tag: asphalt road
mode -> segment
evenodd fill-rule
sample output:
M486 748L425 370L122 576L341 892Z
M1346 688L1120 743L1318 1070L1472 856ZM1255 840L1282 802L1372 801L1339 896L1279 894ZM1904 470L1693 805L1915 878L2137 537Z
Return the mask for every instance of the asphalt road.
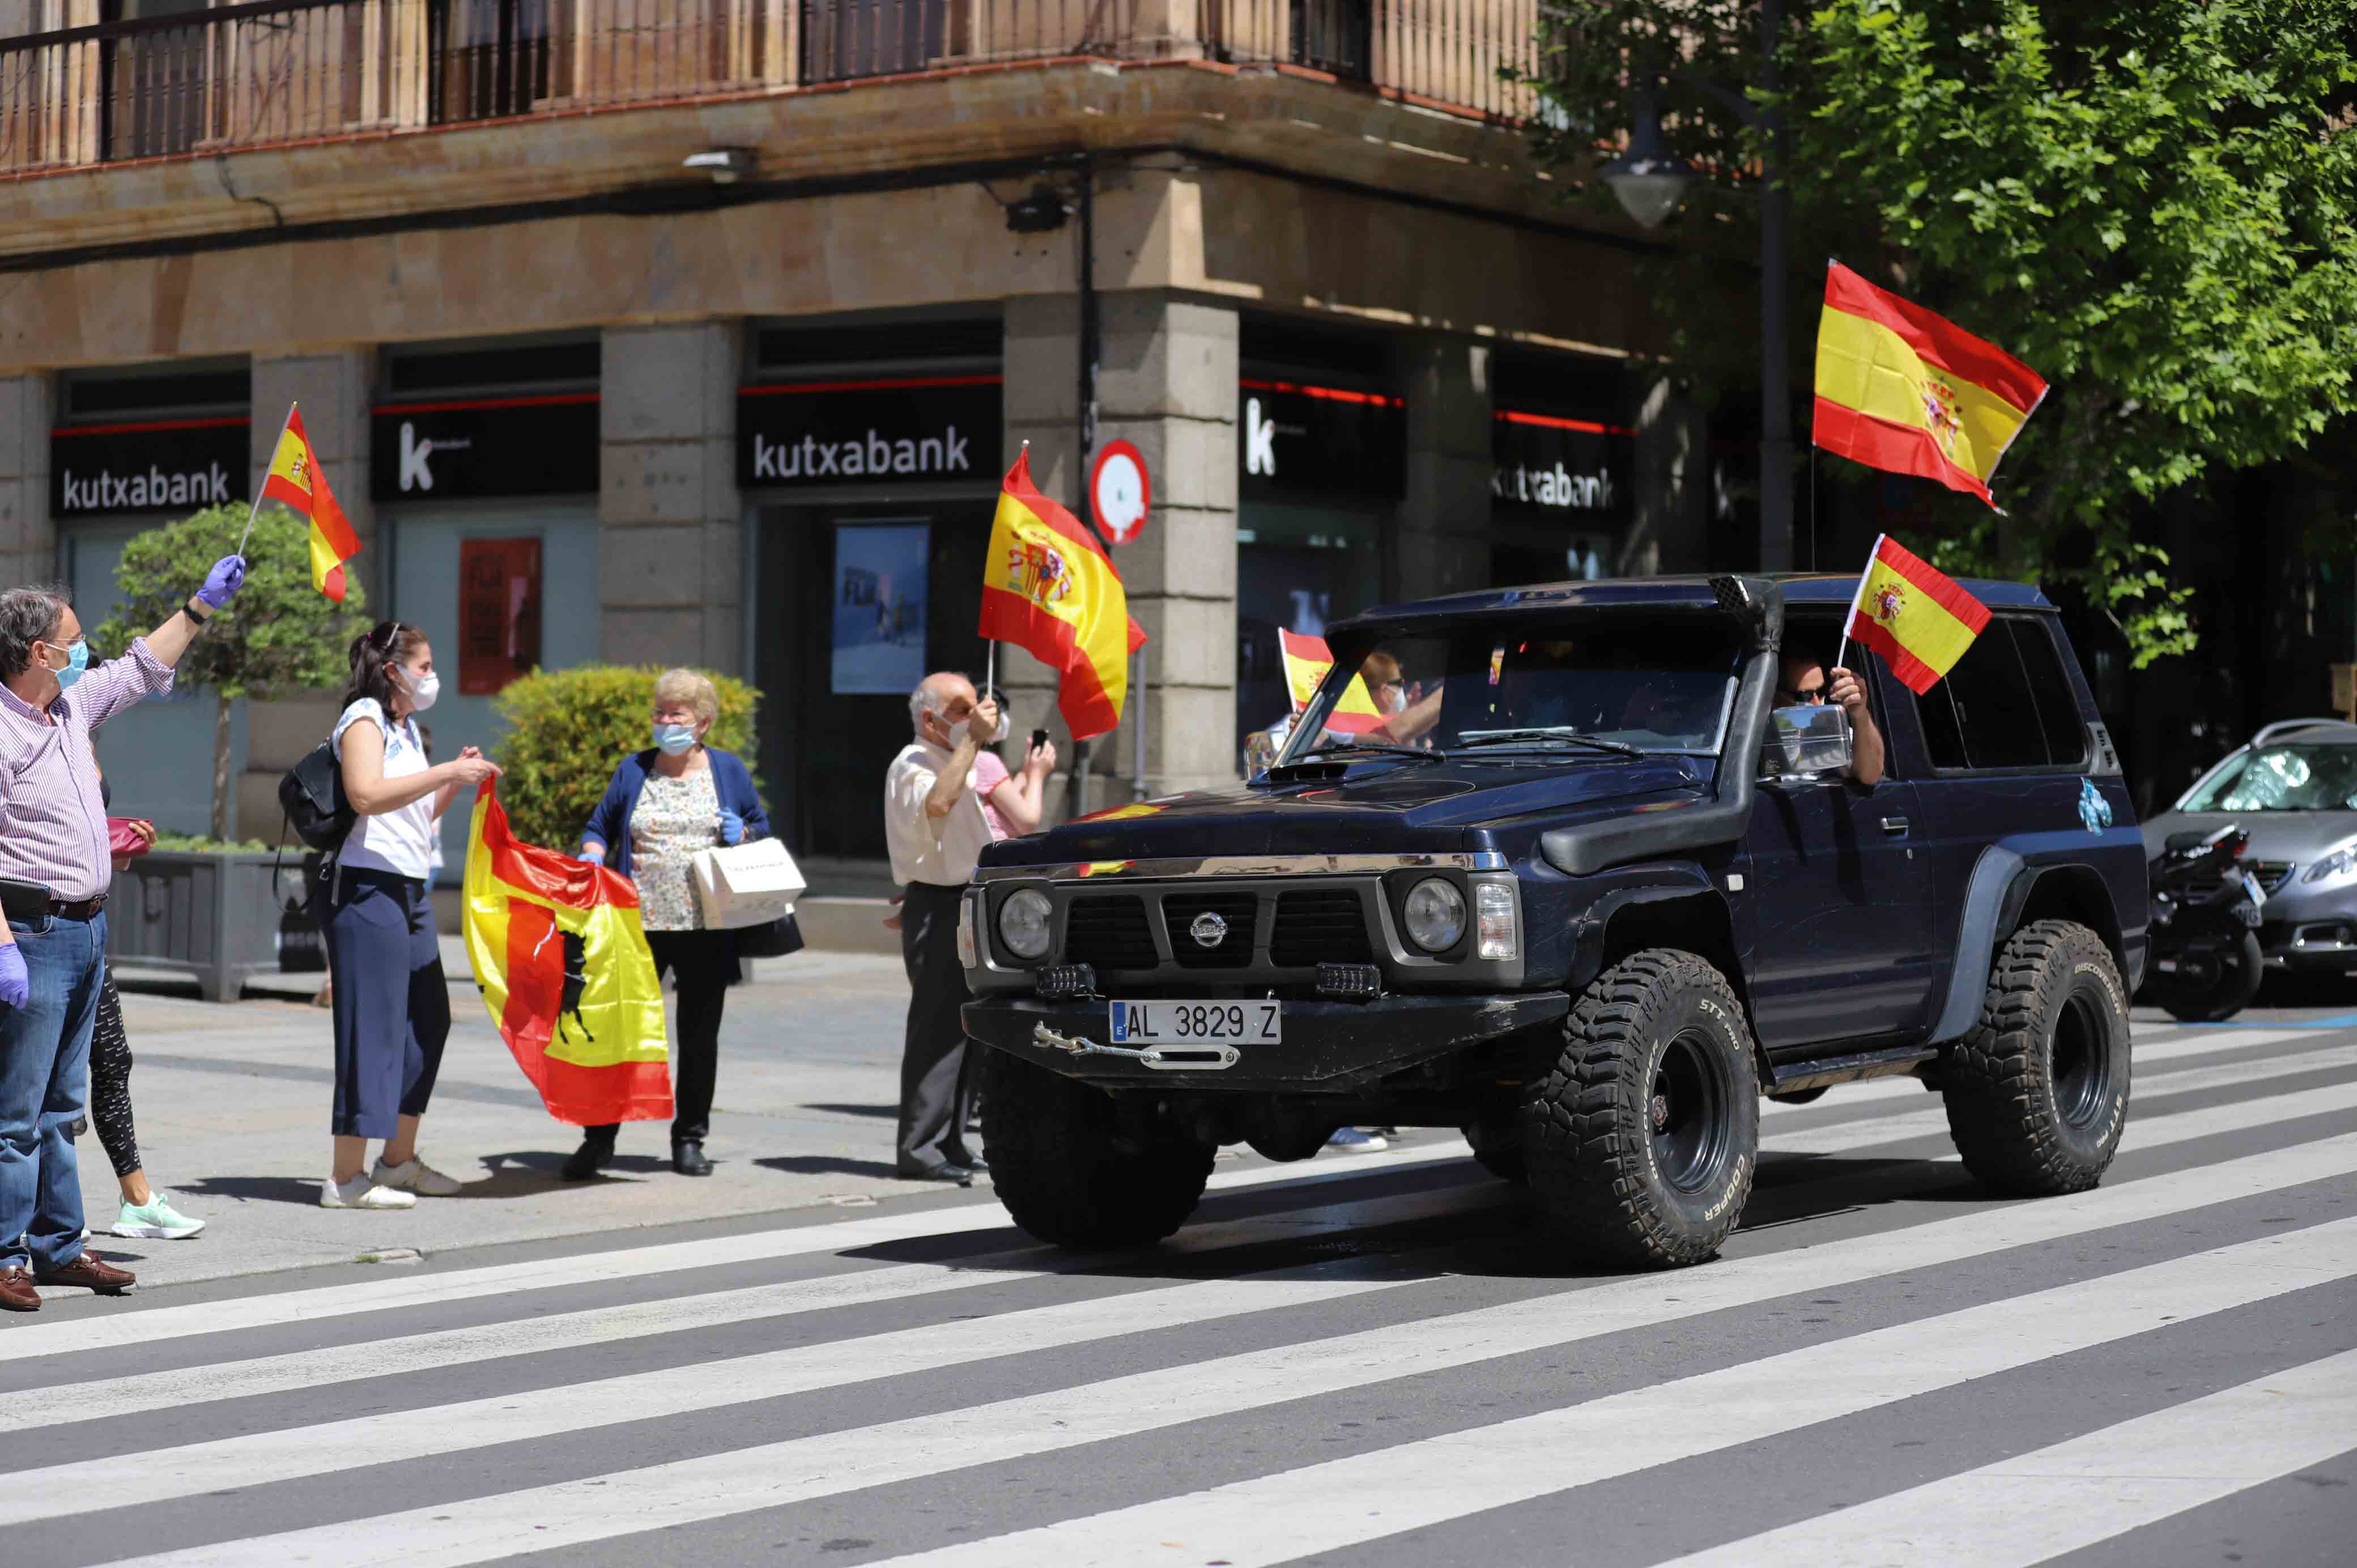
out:
M1419 1134L1388 1154L1287 1166L1223 1161L1194 1224L1154 1253L1091 1259L1030 1246L986 1194L947 1192L847 1218L832 1209L541 1240L397 1268L345 1265L190 1283L112 1303L68 1296L0 1327L0 1380L14 1418L0 1436L0 1535L8 1563L909 1563L974 1568L1332 1563L2095 1564L2347 1564L2357 1508L2357 997L2187 1029L2139 1009L2135 1102L2121 1156L2100 1190L2062 1199L1994 1202L1961 1173L1934 1100L1910 1083L1863 1086L1767 1115L1760 1176L1744 1226L1716 1262L1674 1274L1602 1275L1549 1249L1514 1190L1485 1178L1446 1134Z

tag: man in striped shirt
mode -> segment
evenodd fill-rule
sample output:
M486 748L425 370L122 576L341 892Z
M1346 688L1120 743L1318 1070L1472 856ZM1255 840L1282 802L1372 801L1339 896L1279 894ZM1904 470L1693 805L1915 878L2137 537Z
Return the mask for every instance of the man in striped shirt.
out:
M38 1311L37 1284L76 1285L116 1294L133 1288L135 1277L86 1253L81 1237L84 1220L70 1127L82 1114L87 1085L87 1060L107 940L103 906L111 876L109 834L90 735L96 726L145 697L170 688L174 667L203 623L242 584L245 564L234 555L219 561L188 604L119 658L86 673L89 650L75 613L59 591L22 587L0 593L0 875L7 918L0 929L0 1310Z

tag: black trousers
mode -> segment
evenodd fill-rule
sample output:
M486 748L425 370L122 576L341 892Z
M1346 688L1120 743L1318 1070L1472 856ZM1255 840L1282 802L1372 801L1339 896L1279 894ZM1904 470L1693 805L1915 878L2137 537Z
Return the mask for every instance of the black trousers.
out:
M91 1119L118 1178L141 1168L142 1159L137 1147L129 1084L133 1057L123 1018L119 997L110 972L103 977L94 1022L89 1062L89 1106Z
M645 932L659 978L667 972L676 975L672 1070L675 1113L671 1133L672 1142L702 1141L707 1136L716 1086L718 1041L727 988L738 976L735 935L727 931L690 930ZM619 1133L619 1123L584 1128L585 1136L612 1146Z
M962 1079L967 1053L959 1010L969 993L956 949L956 926L963 888L914 883L905 886L900 929L904 964L911 987L901 1069L897 1165L902 1175L919 1175L948 1163L964 1164L972 1158L963 1143L964 1099Z

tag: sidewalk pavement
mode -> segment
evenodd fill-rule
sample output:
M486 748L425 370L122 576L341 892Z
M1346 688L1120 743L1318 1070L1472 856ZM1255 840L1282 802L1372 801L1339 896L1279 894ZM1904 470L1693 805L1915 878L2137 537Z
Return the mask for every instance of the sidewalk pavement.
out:
M708 1154L717 1168L710 1178L683 1178L670 1171L667 1123L627 1125L610 1173L592 1183L564 1183L555 1171L578 1141L577 1130L551 1119L491 1026L456 937L443 938L455 1023L419 1146L426 1162L468 1184L464 1195L392 1212L319 1209L317 1188L328 1169L331 1042L328 1013L309 1004L319 976L268 977L235 1004L196 1001L191 984L118 972L135 1059L132 1085L141 1153L149 1179L209 1228L188 1241L124 1240L107 1235L120 1203L111 1168L93 1132L78 1144L81 1172L93 1247L153 1286L363 1258L412 1248L421 1252L824 1205L886 1205L944 1189L893 1176L899 1061L908 988L898 957L813 951L763 963L728 999Z

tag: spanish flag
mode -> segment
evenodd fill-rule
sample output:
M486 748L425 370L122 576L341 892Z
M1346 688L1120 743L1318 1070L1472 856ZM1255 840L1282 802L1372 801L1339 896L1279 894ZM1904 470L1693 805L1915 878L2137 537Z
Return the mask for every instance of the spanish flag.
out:
M1815 371L1814 446L1874 467L1928 478L1995 505L1987 485L2007 449L2046 393L2047 383L2020 360L1928 310L1879 288L1837 262L1829 264Z
M1920 696L1946 675L1988 623L1991 611L1959 585L1887 536L1878 538L1855 599L1846 636L1882 655L1894 675Z
M1075 739L1086 739L1116 727L1125 698L1128 656L1146 642L1146 634L1127 614L1125 590L1113 564L1090 532L1069 512L1037 491L1028 472L1027 449L1006 476L987 553L979 628L983 639L1014 642L1060 671L1059 709Z
M262 497L280 501L310 522L309 549L313 581L317 588L334 602L342 603L347 587L343 564L361 551L360 542L333 497L325 474L311 447L297 406L292 405L263 485Z
M465 870L464 934L470 964L495 1026L554 1119L584 1127L671 1117L674 1113L667 1070L667 1036L657 973L642 930L636 890L630 879L608 869L514 841L492 783L479 786Z
M1301 714L1335 661L1324 639L1279 628L1279 647L1294 714ZM1353 674L1342 696L1324 720L1323 727L1339 734L1365 734L1379 728L1385 721L1367 688L1362 673Z

